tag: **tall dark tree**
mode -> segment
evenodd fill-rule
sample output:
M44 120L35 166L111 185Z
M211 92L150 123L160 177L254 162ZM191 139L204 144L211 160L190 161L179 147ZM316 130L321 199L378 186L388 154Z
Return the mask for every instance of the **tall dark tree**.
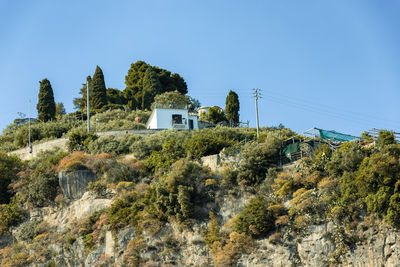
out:
M56 105L52 88L49 80L45 78L40 83L39 97L37 107L38 115L38 119L45 122L50 120L55 119Z
M144 76L143 81L142 105L142 109L150 109L151 105L154 101L154 97L157 95L162 93L162 89L161 84L156 73L152 68L148 68Z
M89 100L91 107L90 105L91 110L95 110L100 109L104 106L107 105L107 91L102 70L99 66L97 66L91 83L92 94Z
M82 96L79 98L74 98L73 102L75 109L76 109L82 112L86 112L87 102L87 84L89 85L89 93L91 98L91 86L92 80L91 76L88 76L86 79L86 83L82 84L82 89L81 87L79 94Z
M159 93L177 91L182 94L187 94L187 85L183 78L179 74L175 73L171 74L171 72L167 70L160 68L156 66L152 66L143 61L138 61L135 63L131 64L131 67L128 72L128 75L125 76L125 81L126 87L124 91L128 107L130 106L134 106L134 103L138 103L138 106L141 107L143 100L144 95L146 99L149 92L143 93L144 87L144 78L147 70L150 69L154 71L158 79L161 86Z
M230 90L226 99L225 105L226 104L225 110L228 121L229 121L234 125L238 125L239 121L239 115L240 105L239 101L238 96L234 91Z

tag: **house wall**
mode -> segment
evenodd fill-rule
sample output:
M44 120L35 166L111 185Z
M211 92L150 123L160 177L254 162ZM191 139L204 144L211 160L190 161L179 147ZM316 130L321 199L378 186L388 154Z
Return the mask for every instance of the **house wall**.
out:
M193 120L193 128L195 129L199 129L198 124L198 120L197 116L193 116L189 115L189 119Z
M150 118L149 117L149 122L146 129L184 129L189 130L189 119L193 120L193 129L198 129L198 123L197 116L189 115L188 110L182 109L166 109L157 108L153 112ZM172 120L172 115L176 115L182 115L182 124L177 125L173 125Z
M154 118L157 122L156 121L155 127L158 129L174 129L172 123L172 115L175 114L182 115L182 122L186 121L186 125L182 123L181 127L175 129L187 129L189 128L188 123L188 111L186 110L174 109L156 109L156 111L154 114ZM152 122L148 125L151 126Z
M158 129L157 126L158 126L157 121L157 113L158 109L155 109L152 113L149 119L150 120L148 125L147 128L148 129Z

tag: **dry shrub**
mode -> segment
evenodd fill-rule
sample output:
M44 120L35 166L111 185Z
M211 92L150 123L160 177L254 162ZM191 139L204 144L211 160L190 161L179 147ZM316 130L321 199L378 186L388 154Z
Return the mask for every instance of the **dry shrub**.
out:
M125 251L123 255L123 262L125 266L139 266L140 264L140 251L142 248L144 243L144 239L138 237L131 240L130 240Z
M309 216L300 215L295 217L295 227L299 229L301 229L307 227L309 225L310 221L308 217Z
M274 243L272 244L277 244L281 242L282 235L280 234L282 233L277 232L272 234L269 237L269 242Z
M74 152L63 158L59 163L57 169L58 172L63 171L73 171L78 170L87 169L86 164L90 155L86 154L85 152L79 151L78 152Z
M214 261L217 266L235 266L238 260L244 252L249 251L252 246L252 239L244 233L240 234L236 232L232 232L229 237L226 244L220 249L215 253Z
M275 222L275 226L278 226L276 227L287 225L289 221L289 216L287 215L283 215L278 217L277 218Z
M277 203L278 204L271 204L268 206L268 210L272 212L275 217L278 217L282 212L284 208L281 204Z

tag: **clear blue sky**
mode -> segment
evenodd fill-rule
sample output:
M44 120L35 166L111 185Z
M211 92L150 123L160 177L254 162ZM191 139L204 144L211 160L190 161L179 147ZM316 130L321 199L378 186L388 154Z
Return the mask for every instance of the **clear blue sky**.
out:
M35 117L40 80L46 77L50 80L54 91L56 102L63 102L68 112L74 111L72 103L87 75L93 75L96 65L100 66L103 70L107 87L125 89L124 80L131 63L141 60L178 73L187 81L190 95L200 100L201 105L225 107L225 98L230 88L238 93L241 105L240 116L243 121L249 120L251 127L255 125L254 101L251 89L256 87L262 89L263 98L259 101L260 126L275 126L281 123L300 133L314 126L357 135L373 127L400 130L400 1L338 0L271 1L195 0L98 1L0 0L0 65L1 107L0 130L18 117L17 112L28 113L28 100L32 100L31 111Z

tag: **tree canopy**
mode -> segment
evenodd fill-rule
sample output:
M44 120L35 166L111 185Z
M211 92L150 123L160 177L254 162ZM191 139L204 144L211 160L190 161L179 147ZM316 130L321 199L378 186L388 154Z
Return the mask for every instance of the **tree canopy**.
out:
M162 89L161 84L158 77L156 73L152 68L148 68L145 73L143 80L142 100L142 104L141 106L142 110L146 109L150 109L151 104L153 103L154 99L155 96L162 93Z
M128 73L125 77L125 82L126 86L124 93L128 107L131 109L136 108L135 103L141 107L149 108L151 103L152 103L155 95L166 92L177 91L182 94L187 94L187 85L183 78L179 74L175 73L171 74L171 72L156 66L152 66L143 61L138 61L135 63L131 64L131 67L128 71ZM147 70L153 70L148 72L147 78L145 78ZM153 92L148 91L151 89L157 90ZM144 92L144 87L146 83L146 92ZM145 100L143 103L143 96L144 96Z
M52 88L49 80L45 78L40 83L39 98L37 106L38 115L38 119L45 122L51 120L55 118L56 108L56 104L54 100L54 96Z
M104 106L107 105L107 91L102 70L99 66L97 66L91 83L91 98L89 99L91 107L91 109L96 110L100 109Z
M227 97L225 102L226 106L225 110L228 121L232 122L235 126L236 125L239 123L239 114L240 106L238 96L234 91L230 90Z

